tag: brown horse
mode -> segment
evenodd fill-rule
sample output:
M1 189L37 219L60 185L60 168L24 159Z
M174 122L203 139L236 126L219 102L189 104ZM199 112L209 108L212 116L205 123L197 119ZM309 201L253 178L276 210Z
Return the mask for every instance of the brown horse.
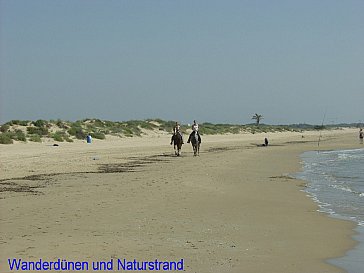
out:
M182 139L182 135L179 133L177 133L173 135L173 139L175 154L176 156L180 156L182 146L183 142Z

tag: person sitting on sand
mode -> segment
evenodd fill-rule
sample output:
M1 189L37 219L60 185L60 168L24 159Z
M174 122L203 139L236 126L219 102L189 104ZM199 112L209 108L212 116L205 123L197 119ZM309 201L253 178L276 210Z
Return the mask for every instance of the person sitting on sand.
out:
M265 141L265 146L268 146L269 143L267 138L265 138L264 143Z
M363 144L363 141L364 135L362 127L359 132L359 135L360 143Z
M195 135L193 134L197 134L198 136L198 140L200 144L201 142L201 138L199 132L198 133L199 127L195 120L194 121L192 125L192 131L190 135L189 136L187 143L190 143L191 137Z
M173 134L171 138L171 142L170 144L172 145L174 138L175 135L179 134L181 136L182 140L182 144L184 144L183 137L183 136L180 130L181 128L178 122L176 122L174 127L173 130Z

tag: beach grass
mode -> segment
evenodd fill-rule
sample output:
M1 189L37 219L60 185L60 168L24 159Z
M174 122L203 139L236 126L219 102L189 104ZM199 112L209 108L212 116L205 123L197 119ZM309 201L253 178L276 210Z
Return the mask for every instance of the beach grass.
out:
M11 144L15 141L20 141L24 142L28 141L37 142L41 142L43 138L48 138L60 142L66 141L71 143L75 140L84 140L89 133L93 138L102 140L110 136L116 136L122 138L139 137L148 134L148 132L158 132L171 133L176 121L166 121L158 118L142 120L114 121L88 118L72 122L58 119L49 121L40 119L35 121L25 120L12 120L0 126L0 144ZM282 132L298 132L328 129L336 129L339 125L320 125L298 124L287 125L249 124L226 124L205 122L200 124L199 130L201 135L217 135L247 133L252 134ZM181 130L184 134L189 133L191 129L189 125L185 124L181 124ZM341 127L355 127L355 124L340 124Z

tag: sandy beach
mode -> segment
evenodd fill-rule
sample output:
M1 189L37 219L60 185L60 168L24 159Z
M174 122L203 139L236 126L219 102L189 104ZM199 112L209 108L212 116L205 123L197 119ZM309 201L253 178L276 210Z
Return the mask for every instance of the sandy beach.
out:
M289 176L301 169L299 154L305 151L317 149L318 132L299 133L240 134L234 135L203 136L200 157L193 157L191 146L184 144L181 157L175 157L169 142L170 136L165 134L130 138L110 138L104 141L96 140L90 145L82 141L53 146L53 142L0 145L0 225L1 231L0 246L0 272L10 272L7 258L20 258L28 261L65 259L76 261L106 261L122 259L145 261L162 260L177 261L184 258L185 272L212 273L229 272L314 273L345 272L326 263L326 259L341 256L356 243L351 239L355 223L334 219L317 211L317 206L302 190L306 184ZM323 131L319 149L323 150L364 147L358 142L356 129ZM271 144L267 147L258 147L267 135Z

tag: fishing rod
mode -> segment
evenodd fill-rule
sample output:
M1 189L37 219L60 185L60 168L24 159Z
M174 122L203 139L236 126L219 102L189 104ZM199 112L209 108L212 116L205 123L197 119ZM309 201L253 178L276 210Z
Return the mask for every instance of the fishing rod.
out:
M320 130L320 134L317 145L318 145L318 150L319 148L322 135L322 131L326 115L327 111L327 108L324 113L324 114ZM319 150L318 151L319 153Z

